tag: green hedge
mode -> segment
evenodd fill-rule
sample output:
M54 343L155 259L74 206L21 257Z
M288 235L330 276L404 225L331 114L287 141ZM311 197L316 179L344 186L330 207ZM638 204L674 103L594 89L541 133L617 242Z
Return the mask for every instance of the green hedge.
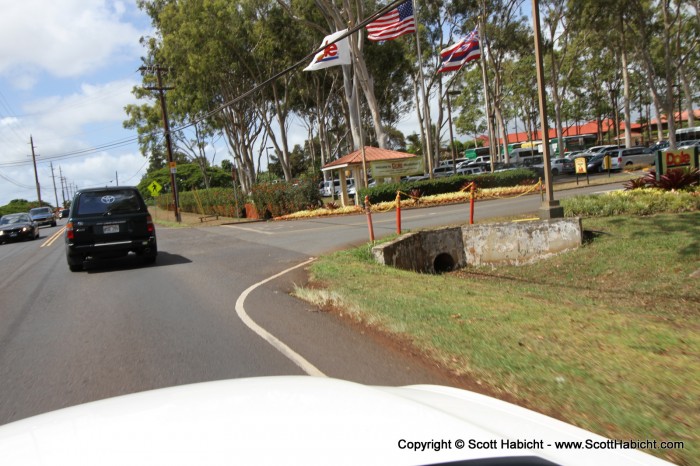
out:
M289 183L261 183L254 186L251 193L251 197L260 216L264 218L270 218L293 213L298 211L316 208L322 203L317 184L313 179L303 179Z
M179 206L181 211L201 214L206 215L217 215L236 218L244 216L245 209L244 204L249 201L237 190L230 188L213 188L202 190L179 192ZM157 197L157 205L162 209L167 210L173 203L171 194L165 194Z
M530 169L518 169L500 172L471 175L460 175L429 180L395 183L385 183L369 188L360 188L359 195L361 200L368 196L371 203L387 202L395 200L397 191L408 192L413 189L418 189L424 196L448 193L458 191L473 180L479 188L489 188L513 186L537 181L537 174Z

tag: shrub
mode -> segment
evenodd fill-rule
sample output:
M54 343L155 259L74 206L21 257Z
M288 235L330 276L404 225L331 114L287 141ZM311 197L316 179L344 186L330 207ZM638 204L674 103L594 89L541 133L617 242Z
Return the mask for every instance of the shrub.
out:
M647 183L645 177L641 177L639 178L633 179L628 181L624 184L625 190L630 190L639 189L643 188L647 186Z
M658 180L654 177L654 182L651 186L667 190L685 190L698 185L700 181L700 170L696 169L691 170L683 168L667 170L668 172L660 176Z
M259 213L266 218L276 217L307 209L309 205L321 206L322 202L317 187L317 183L310 179L296 181L293 183L263 183L255 185L251 192L251 197Z
M231 188L213 188L200 190L179 192L179 207L181 211L195 213L205 215L216 215L230 217L241 217L244 210L244 204L247 202L245 197L239 190L235 190ZM172 209L173 202L171 193L167 193L161 195L156 198L156 203L160 208L165 210Z
M660 213L675 213L700 210L700 195L696 192L672 191L645 188L636 190L611 192L600 195L577 196L560 200L567 217L599 217L625 214L630 215L650 215Z
M665 190L687 190L700 185L700 169L675 168L670 170L666 173L662 175L657 180L657 175L655 171L651 171L644 177L628 181L625 185L625 190L630 190L648 187L657 188Z

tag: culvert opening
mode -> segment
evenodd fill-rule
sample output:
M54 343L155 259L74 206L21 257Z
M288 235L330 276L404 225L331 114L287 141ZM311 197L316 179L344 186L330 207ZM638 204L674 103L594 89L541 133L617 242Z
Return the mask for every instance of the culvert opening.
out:
M449 272L453 270L455 266L455 262L452 256L448 253L440 253L434 260L433 268L436 274L442 273Z

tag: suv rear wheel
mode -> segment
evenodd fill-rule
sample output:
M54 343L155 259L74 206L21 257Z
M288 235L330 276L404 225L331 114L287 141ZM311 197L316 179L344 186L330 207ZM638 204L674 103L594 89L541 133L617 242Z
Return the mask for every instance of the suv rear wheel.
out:
M78 272L83 270L83 259L81 258L69 258L68 256L67 260L69 268L71 272Z

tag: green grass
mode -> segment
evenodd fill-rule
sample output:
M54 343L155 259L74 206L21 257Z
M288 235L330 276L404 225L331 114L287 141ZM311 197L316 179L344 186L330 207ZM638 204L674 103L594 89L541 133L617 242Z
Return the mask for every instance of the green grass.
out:
M684 465L700 456L700 282L700 267L700 212L642 217L616 217L583 219L588 241L578 250L524 267L470 268L444 275L422 275L378 265L372 261L369 245L320 258L311 268L312 281L333 291L333 302L355 318L406 339L449 370L468 377L531 408L614 439L684 440L685 449L649 452Z

